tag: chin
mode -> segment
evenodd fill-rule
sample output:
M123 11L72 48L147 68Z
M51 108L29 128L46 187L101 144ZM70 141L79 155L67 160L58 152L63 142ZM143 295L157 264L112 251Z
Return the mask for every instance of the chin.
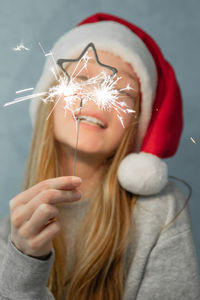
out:
M86 148L85 144L83 147L79 146L77 147L77 151L83 153L93 154L96 155L94 154L99 155L97 154L101 155L105 152L102 151L102 149L91 147L88 145Z

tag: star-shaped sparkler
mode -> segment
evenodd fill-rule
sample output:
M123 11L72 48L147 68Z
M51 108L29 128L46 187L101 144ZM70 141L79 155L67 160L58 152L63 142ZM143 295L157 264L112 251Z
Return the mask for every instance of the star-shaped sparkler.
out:
M95 56L96 61L100 66L108 69L112 71L113 72L112 76L114 76L118 71L117 69L111 66L101 63L97 54L97 51L94 44L92 42L90 43L89 43L77 59L59 59L58 58L57 63L59 66L67 76L68 77L68 81L69 83L71 78L70 76L66 70L63 66L64 63L68 63L72 62L73 63L77 62L77 63L83 59L85 54L87 54L87 53L90 47L93 51Z
M116 77L118 70L112 66L106 65L100 62L97 53L94 43L89 43L77 59L58 59L57 64L63 72L63 75L58 74L55 61L52 52L45 53L40 43L40 46L45 56L51 56L53 61L53 66L51 70L58 84L52 87L47 91L42 92L18 98L3 105L6 106L19 102L38 97L42 97L43 102L53 101L57 98L56 102L47 119L48 119L51 114L62 97L65 102L64 108L66 113L67 110L71 111L76 123L76 130L77 134L76 141L76 146L74 156L73 176L75 173L75 169L77 149L79 125L80 119L73 114L78 111L80 117L81 109L87 101L94 101L100 109L107 110L114 109L118 112L117 116L124 128L123 120L120 115L120 111L127 113L135 113L135 111L126 107L126 103L122 101L119 101L120 93L129 90L133 90L129 84L124 88L118 89L116 87L117 82L123 77ZM92 49L97 63L103 68L109 69L112 73L112 75L108 75L104 70L96 76L87 79L87 81L78 80L78 77L83 70L87 68L88 61L90 60L88 53L89 48ZM70 76L63 65L70 62L77 63L74 70ZM77 102L81 104L78 109L72 108ZM83 65L75 76L75 74L81 62ZM16 92L19 93L30 90L33 88L27 89Z

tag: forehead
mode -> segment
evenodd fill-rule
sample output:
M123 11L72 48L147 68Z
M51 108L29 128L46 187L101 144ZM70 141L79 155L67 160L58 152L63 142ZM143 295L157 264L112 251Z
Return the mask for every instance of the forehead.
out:
M135 73L131 64L125 61L119 56L115 55L110 52L98 49L97 50L97 54L100 62L106 65L108 65L116 68L118 71L117 75L125 77L125 78L133 80L136 83L138 83L138 79L136 73ZM96 60L96 58L94 53L90 48L87 53L89 57L89 59L87 63L88 70L92 69L95 71L101 70L102 72L102 67L100 66ZM82 68L85 61L81 61L83 62L70 63L65 67L69 71L77 67L77 69Z

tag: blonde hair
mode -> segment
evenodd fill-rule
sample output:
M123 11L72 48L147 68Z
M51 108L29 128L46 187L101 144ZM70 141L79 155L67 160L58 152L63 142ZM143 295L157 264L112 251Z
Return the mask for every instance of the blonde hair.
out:
M117 177L117 170L120 162L128 153L132 151L137 130L139 106L139 97L135 106L136 114L133 118L130 125L126 130L123 138L115 154L106 161L100 182L93 197L87 214L77 235L75 245L75 264L72 272L67 274L65 279L67 250L64 241L64 233L62 229L54 239L53 244L55 252L55 260L49 278L47 286L52 292L57 300L65 299L68 300L75 299L79 300L122 299L127 274L123 266L123 258L129 242L129 232L132 225L132 216L135 203L136 204L137 196L125 191L119 184ZM53 103L40 103L38 111L30 149L24 181L24 190L46 179L60 176L58 158L56 144L53 133L53 113L47 121L46 119L52 109ZM67 295L63 296L63 292L66 285L68 289Z
M133 117L115 154L106 160L101 179L91 200L90 206L86 216L81 225L75 241L74 258L74 265L72 271L65 275L67 268L67 248L64 237L67 233L62 230L62 223L60 233L53 239L53 245L55 252L55 258L48 281L47 286L53 294L56 300L105 300L121 300L123 297L124 288L127 275L123 260L130 238L129 234L134 221L133 218L133 209L136 204L141 205L137 201L137 195L134 195L123 189L119 184L117 177L118 166L123 158L134 149L137 131L139 114L139 96L134 107L136 113L135 118ZM45 103L41 102L38 109L37 117L33 133L28 160L24 179L23 190L27 189L41 181L60 176L60 172L56 142L53 132L53 114L46 120L53 107L53 102ZM160 233L171 225L187 205L190 198L190 194L181 209L171 221L160 229ZM66 295L64 294L66 286L68 290Z

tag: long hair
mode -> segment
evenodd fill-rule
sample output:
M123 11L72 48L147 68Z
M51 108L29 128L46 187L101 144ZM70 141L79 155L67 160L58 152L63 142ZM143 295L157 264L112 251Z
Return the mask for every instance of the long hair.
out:
M73 270L69 273L65 274L67 269L66 261L67 253L67 247L64 242L64 236L66 233L61 230L57 236L53 239L53 245L55 252L55 259L50 274L47 285L57 300L63 299L68 300L75 299L79 300L122 299L127 274L123 264L123 260L129 241L129 232L132 225L132 217L134 206L137 200L137 196L125 191L119 184L117 177L117 170L120 162L128 153L132 151L137 130L139 107L139 98L135 105L136 115L132 119L131 124L127 128L120 144L114 155L106 160L101 179L92 199L90 205L89 210L84 220L76 237L74 254L76 258ZM53 113L47 121L46 119L53 107L53 102L48 103L40 103L33 133L25 175L23 189L25 190L41 181L51 178L59 176L59 164L56 143L53 132ZM63 292L68 289L67 295Z
M99 183L91 200L89 209L76 237L73 255L74 266L69 273L67 269L67 248L64 237L66 236L61 223L61 230L57 236L53 239L53 245L55 252L55 259L48 280L47 286L53 294L56 300L105 300L122 300L127 275L127 271L124 267L124 256L130 240L129 234L134 222L133 217L133 210L135 205L138 204L136 195L129 193L120 186L117 177L117 173L118 167L121 161L128 153L133 151L137 132L139 113L139 96L134 107L136 114L129 126L126 130L121 142L115 154L107 159ZM53 107L53 102L47 103L40 103L29 152L23 186L23 191L44 180L60 176L60 172L56 141L53 132L53 114L46 120ZM160 232L166 229L172 224L189 202L191 191L183 206L173 219L167 224L161 228ZM55 218L61 222L59 215Z

